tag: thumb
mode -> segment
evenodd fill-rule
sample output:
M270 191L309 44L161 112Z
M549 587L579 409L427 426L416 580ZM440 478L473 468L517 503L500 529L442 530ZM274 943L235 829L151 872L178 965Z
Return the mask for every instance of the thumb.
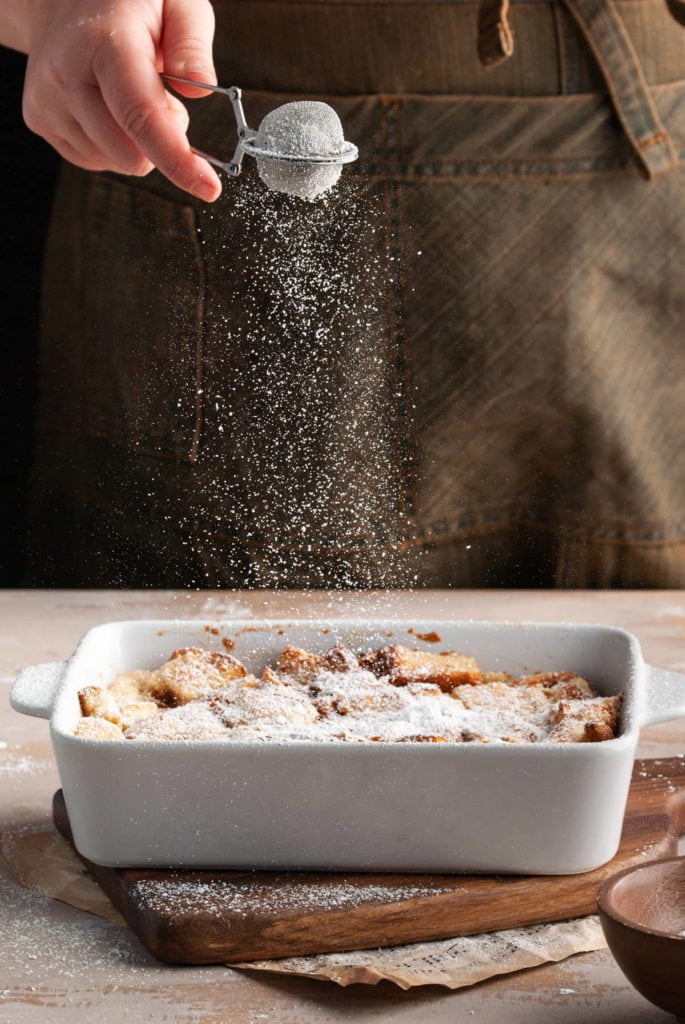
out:
M208 0L167 0L164 6L164 20L161 44L163 60L163 69L166 74L213 84L217 82L212 53L212 45L214 33L214 10ZM175 84L174 88L183 95L191 98L204 95L201 89Z

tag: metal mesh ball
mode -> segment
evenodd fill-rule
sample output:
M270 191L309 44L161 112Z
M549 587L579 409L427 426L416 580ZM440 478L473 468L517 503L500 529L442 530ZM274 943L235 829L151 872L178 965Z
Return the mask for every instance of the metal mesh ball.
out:
M280 106L266 115L260 124L254 143L260 149L293 157L335 155L342 152L344 144L344 133L339 117L329 105L318 101L297 101ZM342 164L321 164L281 160L260 156L256 157L259 174L270 189L312 200L330 189L338 180L342 171Z

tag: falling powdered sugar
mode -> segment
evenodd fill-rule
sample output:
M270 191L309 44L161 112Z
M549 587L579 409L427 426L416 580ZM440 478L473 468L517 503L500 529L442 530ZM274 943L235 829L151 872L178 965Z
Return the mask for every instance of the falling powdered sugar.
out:
M224 265L223 289L208 314L213 338L212 369L202 393L205 411L203 451L189 505L194 509L184 524L176 515L176 527L187 528L189 553L203 560L206 585L342 589L408 587L415 581L418 557L408 486L410 396L404 372L401 335L397 332L394 288L395 260L381 214L382 196L350 177L314 204L271 192L252 175L235 184L220 221L203 229L202 244L210 266Z

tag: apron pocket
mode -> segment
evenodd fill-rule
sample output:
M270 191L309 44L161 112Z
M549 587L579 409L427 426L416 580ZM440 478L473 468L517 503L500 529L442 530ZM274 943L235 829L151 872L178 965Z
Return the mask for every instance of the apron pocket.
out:
M192 462L197 458L201 426L204 284L204 269L194 209L110 178L93 176L88 196L83 265L84 352L87 361L85 407L87 434L150 456Z

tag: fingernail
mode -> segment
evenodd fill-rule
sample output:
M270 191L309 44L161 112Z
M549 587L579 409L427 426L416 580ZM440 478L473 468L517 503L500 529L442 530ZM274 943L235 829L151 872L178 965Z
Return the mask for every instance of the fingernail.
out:
M216 73L213 68L206 67L198 69L197 66L188 67L185 63L177 72L178 76L185 79L201 83L214 84L218 83Z
M204 201L211 202L215 201L221 193L221 186L218 180L211 181L203 177L196 181L195 185L192 191L195 196Z

